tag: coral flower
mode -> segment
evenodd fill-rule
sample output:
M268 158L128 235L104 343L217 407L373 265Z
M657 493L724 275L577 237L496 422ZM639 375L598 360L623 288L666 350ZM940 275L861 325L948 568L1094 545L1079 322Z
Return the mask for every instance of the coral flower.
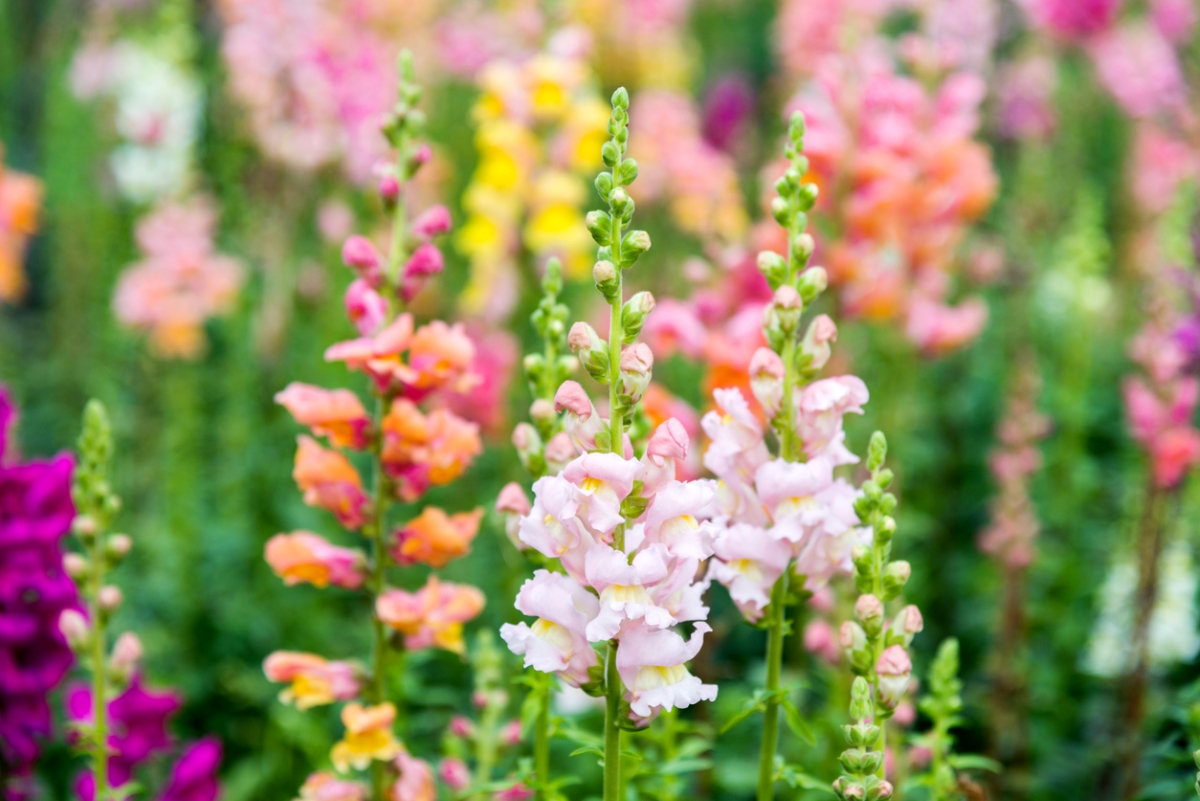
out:
M466 421L445 409L436 409L424 416L410 399L396 399L383 422L384 449L383 460L385 468L398 484L398 492L405 501L414 501L431 486L443 485L457 478L482 450L478 425Z
M339 701L351 700L356 697L360 690L359 672L351 663L327 660L315 654L296 652L277 651L268 656L264 663L264 672L269 681L276 682L289 682L291 686L280 692L280 700L284 703L293 703L302 710Z
M393 734L392 728L396 713L395 706L388 701L377 706L365 707L357 703L350 703L343 708L341 716L346 732L343 739L334 746L331 752L331 759L339 772L345 772L352 766L360 771L366 769L373 760L390 761L401 753L402 747Z
M360 551L334 546L318 535L305 531L298 531L291 534L278 534L267 541L265 548L265 559L274 571L290 586L307 581L320 589L330 585L356 590L363 583L365 572L365 558Z
M346 389L329 390L293 381L282 391L275 395L275 401L285 407L300 424L308 426L318 435L327 436L333 445L362 449L369 443L371 422L364 407L356 394Z
M388 590L377 598L376 613L381 621L405 635L405 647L410 650L438 647L460 654L464 653L463 624L477 616L485 605L483 593L471 586L439 581L436 576L430 576L425 586L414 594L398 589Z
M335 514L342 525L350 529L357 529L365 522L369 499L363 490L361 478L355 468L344 455L334 450L324 448L312 438L302 435L297 438L298 446L293 473L293 478L304 493L304 502L311 506L324 509Z
M310 774L300 789L298 801L366 801L368 790L366 786L359 782L338 779L334 773L326 771Z
M418 517L410 521L396 533L396 541L392 551L393 557L399 565L422 563L435 568L444 567L448 562L469 552L471 542L476 535L483 515L483 509L450 515L438 508L430 506L425 508Z
M465 393L478 383L478 378L471 370L475 355L475 345L461 324L451 326L437 319L413 332L412 315L403 314L373 337L365 337L335 344L325 351L326 361L344 361L350 369L365 371L381 389L395 387L422 393L440 389Z
M12 170L5 170L0 162L0 300L11 302L23 297L27 289L27 281L21 265L28 238L36 232L38 225L38 214L42 193L41 183L32 177ZM0 146L0 160L4 151Z

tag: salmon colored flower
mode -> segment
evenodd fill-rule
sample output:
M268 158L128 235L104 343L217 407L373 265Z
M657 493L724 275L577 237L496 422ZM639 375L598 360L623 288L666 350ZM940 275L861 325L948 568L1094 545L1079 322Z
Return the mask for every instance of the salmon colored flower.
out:
M280 700L284 703L295 703L296 707L302 710L339 701L351 700L357 696L361 688L359 671L351 663L327 660L315 654L297 652L277 651L268 656L264 663L264 672L269 681L290 683L289 687L280 692Z
M421 496L429 487L446 484L458 477L482 450L478 426L462 419L445 409L435 409L425 416L411 400L401 398L396 400L383 422L384 447L383 452L384 467L398 484L397 490L403 500L412 501Z
M334 746L331 752L331 759L339 772L345 772L352 766L360 771L366 769L373 760L390 761L401 753L402 747L393 734L392 728L396 714L395 706L388 702L375 706L365 707L357 703L350 703L343 708L341 716L346 732L343 739Z
M377 599L376 612L380 620L405 635L405 648L411 650L438 647L460 654L464 653L463 624L477 616L485 604L484 594L475 587L439 581L436 576L430 576L425 586L413 594L397 589L388 590Z
M340 452L322 447L317 441L301 434L297 439L298 446L293 473L293 478L304 493L305 504L332 512L343 526L350 529L357 529L365 522L369 499L363 490L361 477L349 460Z
M360 551L334 546L320 536L306 531L298 531L291 534L278 534L267 541L265 549L265 558L273 570L289 585L306 582L323 589L330 584L349 589L356 589L363 583L365 571L365 558Z
M318 435L327 436L333 445L362 449L369 443L371 422L364 407L356 394L346 389L329 390L298 382L292 382L283 390L275 395L275 401L285 407L300 424L308 426Z
M38 217L42 194L41 182L31 176L11 170L5 170L2 163L3 149L0 145L0 300L11 302L21 299L27 290L27 281L21 266L28 238L34 234L38 227Z
M483 509L449 515L441 509L431 506L425 508L418 517L410 521L396 533L396 540L392 552L393 557L399 565L426 564L435 568L442 568L451 560L466 555L470 549L470 544L476 535L483 515Z
M300 789L299 801L366 801L368 790L366 786L359 782L338 779L332 772L323 771L311 774Z
M395 388L425 392L441 389L465 393L478 383L478 379L471 370L476 347L461 324L451 326L437 319L414 332L411 314L403 314L373 337L364 337L335 344L326 350L325 361L344 361L350 369L365 371L381 390Z

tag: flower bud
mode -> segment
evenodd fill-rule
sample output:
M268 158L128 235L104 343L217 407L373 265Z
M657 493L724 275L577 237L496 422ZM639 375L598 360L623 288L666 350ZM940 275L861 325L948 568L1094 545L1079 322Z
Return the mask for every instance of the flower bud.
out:
M473 722L467 718L461 715L456 715L451 719L448 729L451 736L462 739L467 739L473 737L475 732L475 726Z
M596 263L593 269L593 279L597 287L607 300L611 302L617 297L619 288L616 268L610 261L602 260Z
M749 367L751 390L769 418L773 418L778 414L783 396L783 381L785 374L785 367L779 355L769 348L759 347L753 355Z
M592 210L585 216L585 224L589 233L597 244L601 246L611 246L612 222L611 217L607 212L600 210Z
M383 326L387 317L387 301L362 278L357 278L348 286L344 298L344 307L347 316L362 336L371 336Z
M622 213L631 201L631 199L626 191L621 188L616 188L609 194L609 203L613 210L619 214Z
M75 517L72 522L72 530L75 535L86 541L97 533L98 527L96 522L91 516L80 514Z
M907 690L911 676L912 666L909 656L901 645L893 645L886 648L875 665L878 678L877 695L880 703L888 709L894 709L898 704Z
M682 423L673 417L666 420L655 429L646 446L645 455L661 467L667 459L686 459L691 441Z
M782 226L787 227L790 221L789 216L790 209L787 200L781 197L774 197L770 204L770 210L773 218Z
M539 398L532 403L529 410L530 417L536 424L548 424L553 422L556 417L556 412L553 403L543 398Z
M913 636L923 630L923 617L918 607L914 605L908 605L902 609L895 619L893 626L895 630L902 632L910 639Z
M867 641L866 635L862 627L852 621L844 621L839 630L839 644L844 650L849 651L859 650L865 646Z
M342 249L342 261L357 273L371 288L379 289L382 282L382 262L380 254L371 241L362 235L356 235L348 238L345 242Z
M470 786L471 778L470 772L464 761L451 757L445 757L438 764L438 776L447 787L456 792L462 792Z
M890 782L883 780L878 783L874 789L872 801L875 799L883 800L892 798L894 791L894 787Z
M71 579L78 580L84 577L87 573L89 565L88 560L83 555L73 552L69 552L63 555L63 569Z
M644 343L638 343L625 349L622 353L620 361L620 370L621 390L623 394L628 395L636 402L641 398L649 384L652 376L653 356L651 349Z
M452 221L450 213L446 206L439 204L428 209L416 218L411 225L411 233L416 237L427 240L450 231Z
M110 613L116 610L121 604L123 600L123 595L119 587L112 585L105 585L98 590L97 599L97 603L102 611Z
M805 303L810 303L827 288L828 278L826 270L822 267L812 267L807 269L799 275L798 286L798 292Z
M115 677L122 683L129 679L143 655L143 646L136 634L132 632L124 632L118 638L114 645L110 661L110 666Z
M604 381L607 377L609 366L609 356L608 345L589 324L581 321L573 324L568 335L568 345L588 373L597 380ZM556 406L560 405L556 397Z
M544 454L549 471L553 474L557 474L578 455L578 451L571 438L566 432L558 432L546 445Z
M401 190L401 185L398 177L392 169L379 172L377 183L377 189L382 199L389 204L395 202L399 197Z
M496 502L495 509L498 513L522 516L529 514L532 506L522 486L516 482L509 482L501 491Z
M623 305L622 312L623 344L627 345L633 342L641 331L649 314L655 307L655 298L649 291L643 291L635 294Z
M522 729L520 720L511 720L501 729L500 736L500 742L506 747L513 747L520 744L522 739Z
M651 239L647 231L641 230L631 230L622 239L622 261L621 266L624 270L633 265L642 254L651 248Z
M786 260L779 254L765 249L757 255L757 267L766 279L772 291L779 289L786 277L787 271Z
M880 625L884 612L883 605L879 598L872 594L863 594L857 600L855 606L855 615L868 631Z
M401 279L401 297L407 302L412 300L420 291L431 277L441 272L444 268L444 258L439 248L431 243L425 243L418 247L406 263L403 269Z
M831 355L831 343L837 339L837 326L828 315L822 314L811 320L802 342L802 352L810 357L809 368L818 370L825 366Z
M58 621L59 630L63 635L71 649L75 651L86 649L90 635L90 628L86 619L80 611L72 609L66 609L61 612Z
M105 545L105 551L110 560L114 562L119 562L125 558L131 551L133 544L132 538L128 534L120 533L114 533L107 538Z
M802 233L793 238L793 256L803 263L811 256L815 248L815 241L811 234L807 233Z

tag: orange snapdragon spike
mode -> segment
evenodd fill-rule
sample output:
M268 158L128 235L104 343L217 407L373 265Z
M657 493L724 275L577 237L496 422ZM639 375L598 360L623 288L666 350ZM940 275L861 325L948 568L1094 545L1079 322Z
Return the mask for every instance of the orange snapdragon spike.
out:
M380 620L405 635L405 647L410 650L438 647L460 654L464 653L463 624L477 616L486 604L483 593L475 587L439 581L436 576L430 576L425 586L415 593L397 589L389 590L377 598L376 613Z
M355 589L361 586L365 578L366 562L364 555L359 551L333 545L318 535L304 530L289 534L279 534L269 540L265 547L265 558L274 571L289 585L306 582L322 589L330 584L349 589Z
M402 499L410 502L417 499L431 486L443 485L457 478L482 451L478 425L466 421L445 409L435 409L425 416L412 401L402 398L396 400L383 422L383 464L388 473L397 483L397 491Z
M0 146L0 300L11 302L21 299L27 290L27 280L22 268L22 264L28 239L37 231L42 192L41 182L31 176L16 171L4 169L2 163L3 150Z
M405 566L420 563L436 568L444 567L449 561L465 555L469 552L471 542L476 535L483 515L483 509L450 515L437 507L426 507L418 517L410 521L397 532L392 554L397 563Z
M275 400L286 408L298 422L311 428L316 434L327 436L332 444L342 447L362 449L370 442L371 421L363 405L356 394L346 389L329 390L298 382L292 382L283 390L275 395Z
M331 759L339 772L346 772L350 766L360 770L366 769L373 760L388 761L394 759L401 751L401 745L396 739L392 730L396 714L395 706L390 701L376 706L365 707L357 703L350 703L343 708L341 716L346 732L342 740L332 748Z
M470 370L475 357L475 346L461 324L449 325L441 320L435 320L415 331L411 315L403 314L374 336L337 343L326 350L325 361L343 361L350 369L365 371L382 391L400 391L415 390L418 394L438 390L464 393L476 385L480 379Z
M340 452L322 447L317 441L310 437L302 435L297 438L298 446L293 474L293 478L304 493L305 504L332 512L343 526L349 529L357 529L365 522L370 501L363 489L360 475L347 458Z
M280 700L284 703L294 703L301 710L355 698L360 690L360 674L352 663L327 660L319 655L300 652L277 651L268 656L264 663L264 672L270 681L291 683L280 694Z

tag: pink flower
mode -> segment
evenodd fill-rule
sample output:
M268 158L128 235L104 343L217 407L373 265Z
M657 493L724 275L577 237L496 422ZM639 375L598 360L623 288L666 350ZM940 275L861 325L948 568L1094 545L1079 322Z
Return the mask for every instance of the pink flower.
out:
M290 687L280 692L280 700L284 703L293 703L302 710L339 701L353 700L360 691L360 671L348 662L331 661L314 654L295 652L277 651L268 656L263 667L266 676L271 682L290 683Z
M1065 39L1079 40L1107 29L1115 19L1121 0L1022 0L1021 4L1037 26L1044 28Z
M906 650L901 645L892 645L885 649L875 665L878 678L877 691L879 702L889 709L894 709L907 691L911 679L912 664Z
M520 720L511 720L501 729L500 740L503 745L510 748L519 745L522 740L522 726Z
M755 622L761 617L769 603L769 594L775 582L787 568L792 556L790 544L778 539L761 527L742 523L736 523L716 534L713 543L715 558L709 562L709 574L728 589L731 597L748 621Z
M833 463L828 457L820 456L803 463L776 459L762 465L755 474L755 488L773 523L772 536L785 539L799 547L806 543L811 535L824 520L825 510L818 499L818 495L833 484Z
M1002 66L997 80L998 86L999 129L1002 135L1016 139L1043 140L1052 134L1057 124L1052 97L1057 81L1057 64L1046 56L1031 56Z
M927 355L941 355L957 349L974 340L981 332L988 318L988 308L980 298L972 297L953 307L927 298L917 292L910 300L909 313L906 331L909 338Z
M365 580L366 560L360 551L334 546L320 536L306 531L298 531L291 534L278 534L270 539L265 545L265 559L274 571L289 585L306 582L320 588L330 585L356 590Z
M311 506L324 509L334 514L342 525L349 529L357 529L365 523L370 501L363 489L361 478L355 468L343 454L335 450L323 448L316 440L303 435L297 438L298 445L292 477L304 494L304 502Z
M848 413L862 414L862 405L869 400L869 393L863 381L853 375L817 380L803 389L798 398L798 430L807 456L812 459L826 452L836 465L854 463L859 460L846 450L843 444L842 417Z
M426 243L417 247L404 266L401 278L400 295L405 302L409 302L419 293L429 278L442 272L444 265L444 259L440 250L434 244Z
M275 401L284 406L301 425L309 426L316 434L327 436L333 445L362 449L369 443L371 422L358 396L348 389L327 390L323 388L292 381L286 388L275 395Z
M641 718L648 718L661 709L685 708L702 700L714 701L717 694L717 686L704 684L686 669L685 664L697 654L703 643L703 635L712 629L703 622L696 623L691 638L687 641L674 631L667 629L655 629L641 622L625 623L622 628L616 657L617 667L626 688L633 714Z
M643 517L645 542L662 544L672 558L681 559L692 558L702 560L712 555L712 526L697 519L712 515L715 498L715 482L695 480L688 482L671 481L656 492Z
M522 518L519 525L519 541L550 558L562 558L574 549L586 550L595 540L577 517L580 501L575 487L562 476L545 476L533 484L534 502L531 512Z
M461 792L469 787L471 780L470 772L467 766L462 760L451 757L445 757L438 763L438 776L447 787L456 792Z
M689 306L677 300L667 299L658 302L654 314L648 317L643 330L643 336L654 351L664 357L668 356L677 350L690 358L699 358L702 354L708 337L708 333L703 323Z
M1195 0L1152 0L1150 14L1153 24L1164 37L1173 43L1179 45L1185 44L1195 28L1198 18L1198 12Z
M704 465L720 478L719 494L725 511L741 521L765 525L766 520L752 486L755 473L770 457L763 439L762 427L750 409L740 391L736 389L717 389L713 394L718 409L707 413L702 419L702 425L711 442L704 456Z
M1157 29L1143 22L1126 24L1106 32L1091 43L1090 51L1100 80L1126 112L1136 118L1148 118L1158 114L1174 112L1183 108L1187 102L1184 78L1177 56L1170 44Z
M448 232L451 228L452 222L450 213L446 206L439 204L429 208L413 220L410 231L413 235L424 240L428 240L434 237Z
M436 801L437 795L432 768L428 762L411 756L402 747L394 762L400 775L391 788L390 801Z
M663 628L678 622L668 610L659 605L652 593L653 585L664 580L669 574L667 549L661 545L651 545L637 553L631 563L623 552L600 543L591 547L586 554L585 573L588 585L600 592L600 612L587 626L586 635L594 643L615 637L624 620L643 620L647 626Z
M630 493L641 466L637 460L624 458L614 453L587 453L568 464L562 472L561 477L575 486L578 500L578 516L600 537L607 538L624 519L620 512L621 504Z
M382 258L374 244L366 237L359 235L354 235L345 240L342 250L342 260L349 267L369 286L378 290L383 284L382 265Z
M1200 173L1200 158L1187 141L1150 123L1138 124L1133 152L1131 178L1134 196L1143 209L1153 213L1160 213L1168 208L1175 198L1179 185L1184 182L1196 180Z
M859 527L859 521L854 510L854 501L860 492L843 479L839 478L828 488L814 498L822 507L824 511L819 529L796 558L796 571L807 577L806 588L810 591L816 591L837 573L850 574L853 568L851 554L855 545L871 543L871 528Z
M539 569L522 587L516 599L516 608L524 614L539 618L531 627L525 623L502 625L501 635L514 653L525 657L524 664L536 670L556 673L570 686L578 686L589 681L588 669L597 663L597 657L585 633L589 624L599 614L600 606L597 598L568 576Z
M387 301L363 279L355 279L347 288L344 300L344 304L347 316L363 336L372 336L387 320Z
M675 417L666 420L657 427L647 443L646 449L641 460L641 468L637 478L643 482L642 495L647 498L653 498L660 488L675 480L679 463L688 458L690 439L686 429Z
M836 665L840 659L841 653L837 635L831 625L825 619L814 619L806 626L803 633L803 645L806 650L818 656L829 664Z
M749 366L751 389L756 399L763 408L768 418L774 418L778 413L783 397L783 381L785 374L784 364L778 354L769 348L761 347L755 351Z
M534 791L522 782L517 782L505 789L497 792L493 795L493 801L528 801L534 797Z
M368 788L360 782L338 779L333 772L318 772L309 775L304 784L300 789L298 801L366 801L368 794Z
M580 452L596 450L595 435L605 428L605 423L600 417L585 390L576 381L566 381L557 390L554 400L555 411L564 414L563 425L565 431Z

